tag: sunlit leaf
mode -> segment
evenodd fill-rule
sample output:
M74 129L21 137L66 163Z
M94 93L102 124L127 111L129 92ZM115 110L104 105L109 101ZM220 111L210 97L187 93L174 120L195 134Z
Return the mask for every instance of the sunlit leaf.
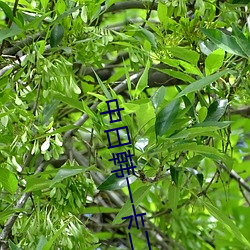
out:
M218 49L209 54L205 61L205 69L206 75L210 75L220 69L220 68L223 64L225 54L224 50L220 49Z
M12 172L7 169L3 168L0 168L0 182L5 189L12 194L14 194L16 191L18 187L18 181L16 177Z

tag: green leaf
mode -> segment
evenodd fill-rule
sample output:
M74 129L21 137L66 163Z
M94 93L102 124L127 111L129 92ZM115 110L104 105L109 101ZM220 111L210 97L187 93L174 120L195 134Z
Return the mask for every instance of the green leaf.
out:
M94 70L94 72L98 82L100 85L107 99L111 100L112 98L112 96L108 90L105 85L96 73Z
M23 32L24 30L19 28L18 26L14 25L10 28L5 29L1 29L0 32L0 41L2 41L7 38L14 36L16 36Z
M200 122L203 122L205 119L207 115L208 109L204 106L202 106L198 112L198 117Z
M43 190L49 188L51 184L51 180L46 179L41 177L33 176L26 178L26 187L24 191L25 192L38 191Z
M135 93L134 92L134 97L137 98L143 90L147 87L148 81L148 73L150 66L150 61L148 60L146 64L146 66L143 73L142 74L136 86Z
M185 150L196 152L215 161L223 161L230 169L232 164L231 162L230 164L230 159L232 159L225 154L221 153L215 148L210 146L204 145L197 145L197 144L193 142L191 143L187 143L187 145L185 148ZM177 144L178 145L173 146L170 152L172 153L176 152L180 152L180 150L184 150L184 148ZM185 144L184 145L185 147Z
M42 124L46 124L50 119L53 115L56 109L58 108L59 102L55 100L52 100L49 104L45 104L44 107L42 114Z
M197 52L189 49L178 47L174 47L167 49L176 57L191 63L192 65L196 66L199 60L200 54Z
M54 23L58 23L59 21L63 19L69 15L70 15L75 12L79 10L79 9L83 7L83 5L81 4L77 6L72 8L73 9L70 9L66 11L57 17L55 21L54 20L53 25Z
M71 98L67 96L65 96L57 92L54 92L53 95L54 98L66 104L83 112L85 112L84 108L83 107L82 102L79 101L75 99Z
M238 44L245 54L249 57L250 57L250 50L249 52L250 48L250 43L244 36L244 39L243 39L239 37L235 37L236 40Z
M103 191L104 190L117 190L127 186L126 176L127 177L128 177L129 181L130 184L134 182L137 178L133 175L125 176L120 178L117 178L116 174L111 174L99 187L98 185L98 189Z
M159 88L158 88L154 95L153 95L151 99L153 106L156 112L158 108L164 99L166 92L166 87L162 86Z
M222 129L227 127L233 123L230 121L216 122L218 121L203 121L205 122L198 123L192 126L195 127L216 127L216 129Z
M83 207L80 212L83 214L95 214L112 213L116 213L120 211L120 209L119 208L107 207L96 206L93 206L89 207Z
M8 241L10 249L11 250L23 250L20 248L16 245L10 240Z
M186 129L176 134L171 136L170 139L188 139L193 138L195 137L204 135L205 136L207 132L214 131L220 128L216 127L192 127L187 129Z
M0 8L2 8L6 16L12 21L14 21L14 17L13 13L11 9L7 4L2 1L0 1Z
M186 74L187 73L200 76L201 77L203 77L203 75L200 70L197 66L193 66L193 65L187 62L180 60L179 61L179 65L183 68L185 69L183 70Z
M224 70L220 72L219 72L201 79L194 82L189 85L177 95L177 98L187 94L193 92L197 91L203 88L217 80L224 75L232 71L228 70Z
M219 70L222 65L223 65L225 53L224 50L220 49L218 49L209 54L205 61L205 72L207 76L212 74L218 70Z
M22 208L16 209L7 207L5 211L1 211L0 214L0 222L3 223L4 223L6 219L8 219L9 216L15 213L22 212L25 210Z
M158 47L157 46L155 39L155 35L151 32L150 31L139 26L139 31L136 32L136 35L139 35L142 39L142 40L146 41L145 40L149 41L152 47L154 48Z
M18 187L18 181L14 173L13 173L7 169L3 168L0 168L0 182L4 188L5 189L12 194L14 194L16 191Z
M52 246L54 242L65 229L68 225L70 223L68 222L66 223L67 222L63 222L65 223L61 228L55 232L53 236L45 245L42 250L47 250L51 249Z
M194 156L185 162L184 167L187 168L185 167L191 168L191 167L193 168L194 166L198 166L200 163L204 158L202 155L196 155Z
M204 181L204 177L202 173L193 168L186 167L185 169L193 175L195 176L199 183L202 188L202 186Z
M49 2L49 0L42 0L40 1L43 8L46 9Z
M37 246L36 249L37 250L43 250L43 248L46 244L48 242L45 236L43 235L41 235Z
M163 69L155 68L156 70L166 74L173 77L181 80L184 81L191 83L191 82L195 81L195 79L187 74L182 72L171 69Z
M177 209L178 202L180 197L180 189L174 184L176 183L171 182L168 190L168 203L170 208L174 211Z
M176 186L178 186L179 174L179 172L182 170L179 168L175 168L177 167L170 166L170 172L171 178L173 182Z
M209 106L208 111L207 118L206 116L205 122L210 121L219 121L220 119L224 114L226 110L228 104L228 100L226 99L221 99L223 100L216 101Z
M133 212L130 199L129 198L116 216L112 223L113 225L116 224L120 224L123 222L122 217L125 217L131 215ZM135 208L136 209L141 202L148 193L151 187L150 185L144 185L140 187L132 194Z
M202 53L206 55L209 55L210 53L218 48L218 46L208 39L207 39L203 41L199 40L199 46Z
M234 236L239 240L246 246L249 248L250 248L250 243L240 231L233 221L228 218L223 212L211 204L200 199L203 203L210 214L214 217L220 222L221 222L226 229Z
M160 111L156 118L155 126L156 136L161 136L165 134L167 132L174 122L178 113L179 108L179 104L178 99L174 99L173 101Z
M51 182L51 186L55 184L56 183L60 182L66 178L71 177L69 176L73 176L86 171L86 168L81 167L77 166L73 167L75 166L65 165L64 166L64 167L60 169L54 178Z
M167 24L168 18L167 14L168 12L166 4L160 1L158 4L157 11L158 17L161 23L166 24Z
M237 42L236 38L235 37L224 34L222 31L215 29L208 29L200 28L201 32L202 32L213 42L220 48L232 54L238 55L242 57L246 57L246 55Z
M54 27L51 32L50 41L50 43L51 47L55 47L60 43L63 38L64 32L64 27L60 24L59 24L55 26Z

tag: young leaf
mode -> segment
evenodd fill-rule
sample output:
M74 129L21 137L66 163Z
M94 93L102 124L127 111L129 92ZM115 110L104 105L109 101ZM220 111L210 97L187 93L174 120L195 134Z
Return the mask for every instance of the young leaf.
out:
M168 12L166 4L160 1L158 4L157 11L158 17L161 23L163 24L167 24L168 17L167 14Z
M165 134L174 122L176 117L178 113L179 108L179 104L178 99L174 99L173 101L160 111L156 118L155 126L156 136L161 136Z
M172 182L171 181L168 191L168 202L170 207L173 211L176 210L180 196L180 189Z
M54 27L51 32L50 41L51 48L52 47L56 47L61 41L63 37L64 33L64 27L60 24L59 24L55 26Z
M209 54L205 61L205 72L207 76L212 74L218 70L219 70L221 66L222 66L224 61L225 51L221 49L218 49Z
M70 223L68 222L63 222L65 223L60 229L56 231L52 238L44 245L43 250L47 250L51 249L52 246L54 242L65 229L68 225Z
M207 115L208 109L204 106L202 106L198 112L198 114L199 122L203 122L205 119Z
M143 73L142 74L138 82L135 90L134 97L137 98L143 90L147 87L148 81L148 73L150 65L150 61L148 60L146 64L146 66Z
M96 73L94 70L94 72L98 82L100 85L102 89L102 90L104 93L107 99L111 100L112 98L112 96L108 90L105 85L100 78Z

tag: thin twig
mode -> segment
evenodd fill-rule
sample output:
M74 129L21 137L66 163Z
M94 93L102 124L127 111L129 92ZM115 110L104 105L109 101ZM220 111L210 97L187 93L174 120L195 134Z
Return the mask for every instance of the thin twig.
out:
M13 16L15 16L19 0L15 0L15 1L12 13L13 13ZM2 42L2 44L0 48L0 55L2 55L2 53L6 43L6 42L5 38ZM9 19L8 22L8 28L10 28L12 24L12 20Z
M236 180L239 184L240 185L247 191L250 192L250 186L237 174L234 170L230 170L226 167L224 163L220 163L222 164L218 164L220 168L221 168L227 172L230 176L232 179Z
M150 17L152 10L153 6L154 8L155 0L153 0L150 7L149 11L147 13L146 19L141 26L143 29L145 27L146 23L146 21L148 21Z
M36 99L33 109L33 114L36 115L36 113L38 105L40 95L41 85L41 79L39 83L38 82L38 87L37 92Z

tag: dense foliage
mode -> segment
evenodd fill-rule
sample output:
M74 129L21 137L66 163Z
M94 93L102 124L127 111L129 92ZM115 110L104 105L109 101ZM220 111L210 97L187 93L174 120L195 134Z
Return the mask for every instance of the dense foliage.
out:
M39 250L58 249L130 249L128 237L128 222L122 221L122 217L130 215L132 211L125 180L110 173L116 168L110 160L113 153L130 150L134 155L135 175L129 175L134 202L138 212L146 212L145 227L137 230L134 224L130 230L135 249L148 249L144 229L148 231L152 249L221 249L250 249L250 209L250 189L249 150L250 144L249 69L250 46L248 1L242 0L225 1L181 0L158 1L78 0L39 1L31 0L0 1L0 105L1 109L0 118L0 249L35 249ZM132 144L118 148L109 149L105 130L128 125ZM99 114L107 110L106 100L117 99L121 109L122 121L116 124L109 123L109 117Z

